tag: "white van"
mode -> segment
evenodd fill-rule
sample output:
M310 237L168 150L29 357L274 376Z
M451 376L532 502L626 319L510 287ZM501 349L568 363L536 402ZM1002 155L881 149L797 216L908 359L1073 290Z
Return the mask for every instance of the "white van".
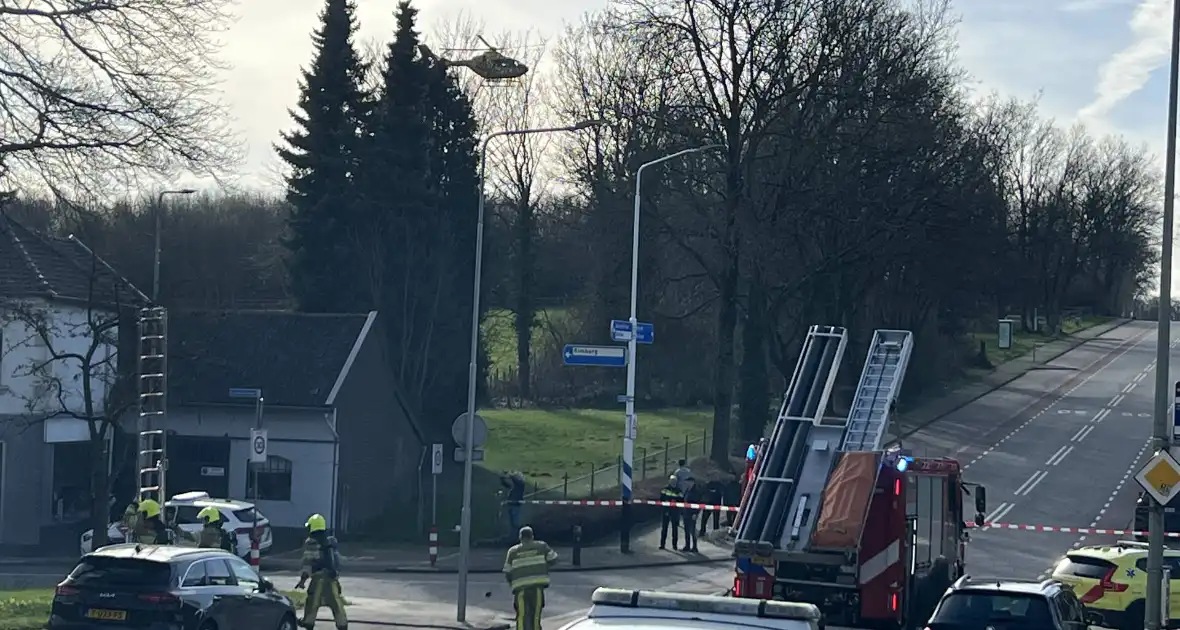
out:
M820 610L811 604L692 594L606 588L597 588L592 597L592 606L584 617L567 624L560 630L672 630L685 629L700 630L749 629L782 630L823 630Z

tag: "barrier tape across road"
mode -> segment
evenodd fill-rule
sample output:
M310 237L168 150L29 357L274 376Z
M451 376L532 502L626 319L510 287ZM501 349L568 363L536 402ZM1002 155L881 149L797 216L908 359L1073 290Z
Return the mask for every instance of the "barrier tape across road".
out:
M973 529L1026 531L1042 533L1061 533L1091 535L1141 536L1147 536L1149 532L1142 530L1052 526L993 522L986 522L981 526L969 521L967 527ZM732 506L697 503L636 499L631 504L710 511L737 512L740 508ZM542 505L556 505L594 507L620 507L624 502L620 500L524 500L521 504ZM1180 533L1167 532L1165 538L1180 538Z

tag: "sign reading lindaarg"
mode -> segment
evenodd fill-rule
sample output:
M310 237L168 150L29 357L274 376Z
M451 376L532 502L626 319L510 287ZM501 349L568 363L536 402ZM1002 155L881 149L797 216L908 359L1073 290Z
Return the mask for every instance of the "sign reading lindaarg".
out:
M1167 505L1180 491L1180 464L1166 451L1160 451L1155 454L1135 476L1136 481L1142 486L1145 491L1161 504Z

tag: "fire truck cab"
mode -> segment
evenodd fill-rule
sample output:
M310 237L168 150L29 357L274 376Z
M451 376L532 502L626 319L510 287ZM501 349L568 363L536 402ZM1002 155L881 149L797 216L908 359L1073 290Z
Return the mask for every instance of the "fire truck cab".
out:
M975 520L981 524L986 507L986 490L963 483L959 462L950 458L917 457L902 448L885 446L889 414L909 358L911 334L906 331L876 331L847 422L819 417L841 361L845 336L842 328L812 327L771 438L758 447L754 471L739 513L735 547L734 596L816 604L828 625L892 628L923 627L927 594L934 600L964 572L968 495L975 495Z

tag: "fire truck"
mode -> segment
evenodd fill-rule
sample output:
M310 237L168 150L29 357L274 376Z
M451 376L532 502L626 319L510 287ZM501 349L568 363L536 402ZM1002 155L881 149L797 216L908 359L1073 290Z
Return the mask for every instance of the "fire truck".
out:
M935 598L964 572L969 495L974 497L976 523L981 525L986 508L986 489L963 481L960 463L950 458L917 456L901 447L887 445L890 413L898 395L912 350L912 332L896 330L876 330L846 419L823 417L848 342L845 328L814 326L809 330L772 434L749 453L754 460L736 524L734 596L803 602L818 605L828 625L882 628L923 627L922 594L930 590Z

